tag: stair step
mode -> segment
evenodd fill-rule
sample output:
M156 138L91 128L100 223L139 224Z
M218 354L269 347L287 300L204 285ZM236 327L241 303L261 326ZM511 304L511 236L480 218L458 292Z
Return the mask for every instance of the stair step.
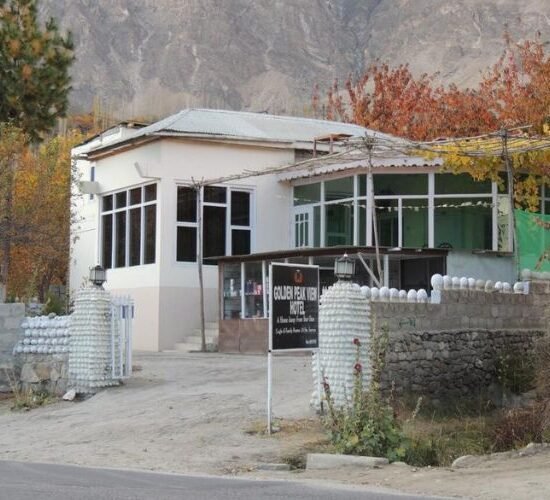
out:
M190 341L183 342L179 342L175 344L174 349L179 352L197 352L201 350L201 344L200 340L197 342ZM217 351L217 343L207 342L206 347L207 352L212 352Z
M219 335L219 330L217 329L205 329L205 335L207 339L211 338L215 338L217 339ZM196 337L200 338L201 336L201 330L196 328L193 332L193 336L192 334L191 337Z

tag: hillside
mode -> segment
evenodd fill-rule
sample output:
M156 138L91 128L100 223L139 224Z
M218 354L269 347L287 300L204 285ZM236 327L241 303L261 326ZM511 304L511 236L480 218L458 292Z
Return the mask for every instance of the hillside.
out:
M550 40L550 2L545 0L408 0L41 0L41 15L55 15L62 27L73 31L77 48L77 61L73 68L72 108L76 110L90 110L94 99L99 100L119 117L163 115L186 106L200 106L300 114L307 113L314 83L325 89L335 78L343 79L378 58L395 64L409 62L415 73L439 71L442 81L466 86L477 82L482 69L495 62L503 48L502 35L506 25L515 38L533 38L538 30L545 40Z

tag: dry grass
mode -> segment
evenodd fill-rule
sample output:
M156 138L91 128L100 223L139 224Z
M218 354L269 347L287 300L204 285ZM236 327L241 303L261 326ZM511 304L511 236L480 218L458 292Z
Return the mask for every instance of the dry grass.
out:
M535 345L536 373L537 392L539 396L546 399L550 399L550 332L537 341Z
M284 442L284 448L279 457L280 461L289 465L293 469L301 469L305 468L307 454L316 452L321 453L326 452L330 452L332 449L325 431L319 419L298 419L294 420L276 419L273 424L273 434L268 437L265 420L252 422L244 431L246 434L259 436L263 438L276 439Z

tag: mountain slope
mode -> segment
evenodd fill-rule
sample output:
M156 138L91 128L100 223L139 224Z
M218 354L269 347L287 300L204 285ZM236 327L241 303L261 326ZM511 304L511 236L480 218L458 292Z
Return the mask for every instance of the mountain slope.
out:
M187 106L198 106L302 114L310 105L311 90L316 82L324 89L336 78L343 79L378 58L395 64L409 62L415 73L439 71L442 81L470 85L479 79L480 71L496 61L503 48L502 35L506 25L515 38L533 38L539 30L544 40L550 40L550 3L546 0L397 0L41 0L41 15L56 17L63 28L71 30L75 36L77 61L73 68L72 109L89 110L94 99L99 99L120 117L143 115L162 115Z

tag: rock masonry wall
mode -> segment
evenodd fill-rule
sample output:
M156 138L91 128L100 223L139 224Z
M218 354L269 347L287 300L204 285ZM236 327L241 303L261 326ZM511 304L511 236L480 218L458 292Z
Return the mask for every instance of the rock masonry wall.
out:
M375 300L371 302L371 317L372 327L379 330L383 325L387 325L389 333L389 344L382 386L387 390L393 385L397 393L407 393L425 396L434 401L488 394L497 383L496 364L500 356L509 352L528 355L532 349L534 341L548 330L550 295L550 280L545 279L526 282L514 287L515 292L502 290L493 286L451 287L435 290L431 298L435 303L425 301L408 303Z
M51 394L62 395L67 388L68 376L67 370L70 347L69 316L57 316L52 314L48 316L26 317L21 325L21 335L13 350L16 362L19 366L21 387L25 390L30 389L34 391L44 391Z

